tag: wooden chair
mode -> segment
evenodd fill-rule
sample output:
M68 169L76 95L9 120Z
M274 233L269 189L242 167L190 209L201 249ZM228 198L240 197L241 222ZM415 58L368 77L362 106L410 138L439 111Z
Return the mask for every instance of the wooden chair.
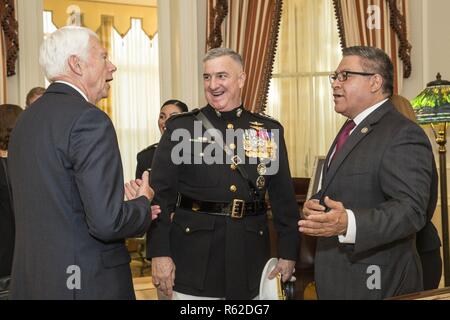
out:
M146 240L145 235L144 237L136 238L130 238L126 240L126 245L129 253L132 260L139 262L140 266L139 268L140 272L140 276L142 277L144 276L144 272L145 270L150 268L151 266L150 262L146 260L145 256L146 248Z
M314 279L314 261L316 246L316 238L302 234L300 234L300 247L299 254L296 265L296 272L295 274L297 278L296 285L296 299L302 300L314 298L315 294ZM305 203L310 182L310 178L300 178L294 177L293 181L297 202L299 206L300 214L304 203Z
M297 279L295 285L295 300L314 299L315 297L314 274L314 260L316 244L316 238L300 234L300 245L299 256L298 256L295 269L296 269L295 275ZM293 183L297 201L299 205L299 218L303 205L306 200L310 179L308 178L293 178ZM277 236L271 218L270 206L269 208L269 229L271 241L271 256L277 257L276 242L277 244Z

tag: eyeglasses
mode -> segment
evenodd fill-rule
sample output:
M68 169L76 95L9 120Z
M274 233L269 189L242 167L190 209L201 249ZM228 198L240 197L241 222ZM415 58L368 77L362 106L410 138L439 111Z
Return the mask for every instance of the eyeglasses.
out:
M347 80L348 79L348 75L355 75L368 76L372 76L376 74L374 73L357 72L351 71L343 71L339 72L336 72L332 74L329 75L329 79L331 84L335 83L333 82L337 80L338 80L341 82L343 82Z

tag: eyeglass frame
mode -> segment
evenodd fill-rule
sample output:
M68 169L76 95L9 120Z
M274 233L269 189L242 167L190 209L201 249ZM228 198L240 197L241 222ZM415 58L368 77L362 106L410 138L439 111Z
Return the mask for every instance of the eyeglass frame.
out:
M343 71L339 72L334 72L334 73L329 75L329 80L332 85L336 80L339 80L340 82L344 82L348 79L348 75L354 75L369 76L373 76L377 74L375 73L358 72L354 71ZM338 75L342 75L342 80L338 78L341 77Z

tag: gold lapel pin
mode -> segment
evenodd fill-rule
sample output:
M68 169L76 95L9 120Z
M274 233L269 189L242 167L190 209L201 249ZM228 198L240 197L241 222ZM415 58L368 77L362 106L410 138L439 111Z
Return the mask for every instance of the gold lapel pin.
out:
M361 133L366 134L368 133L369 129L366 127L364 127L361 131Z

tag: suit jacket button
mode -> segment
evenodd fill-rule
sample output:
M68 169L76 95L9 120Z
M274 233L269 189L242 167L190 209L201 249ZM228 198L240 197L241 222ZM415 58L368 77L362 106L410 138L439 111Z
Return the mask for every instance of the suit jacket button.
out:
M185 230L186 233L190 233L190 231L191 231L189 227L188 226Z
M234 129L234 125L230 123L227 125L228 130L229 129Z
M259 233L260 236L263 236L264 235L264 231L260 230Z
M230 187L230 191L234 193L237 191L237 187L235 185L231 185Z

